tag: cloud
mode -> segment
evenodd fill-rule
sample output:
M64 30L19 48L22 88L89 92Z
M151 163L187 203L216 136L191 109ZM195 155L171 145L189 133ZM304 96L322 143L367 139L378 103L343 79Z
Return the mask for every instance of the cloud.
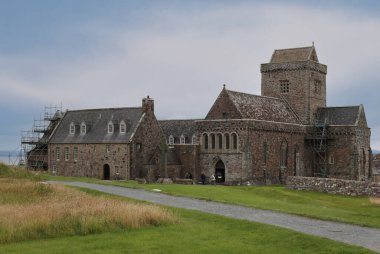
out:
M367 81L380 80L379 68L380 51L377 50L380 30L380 19L349 11L318 9L300 5L260 4L243 3L234 5L222 5L184 10L175 8L150 10L143 22L137 26L126 25L112 26L103 21L89 20L77 25L74 31L86 39L90 38L94 42L81 54L71 54L66 48L63 55L55 58L50 55L34 56L0 60L0 66L8 66L6 71L0 77L0 88L5 92L0 95L1 100L31 101L42 105L63 103L68 108L114 107L140 105L142 97L149 95L156 99L156 113L159 118L204 118L225 82L228 89L260 94L260 63L268 62L274 49L310 45L315 40L318 55L321 62L328 65L328 88L330 104L334 104L337 97L345 97L348 91L356 88L365 89ZM380 140L379 129L373 128L373 137ZM380 120L370 119L374 126L380 126ZM366 111L376 105L366 105ZM380 143L372 142L380 149ZM363 104L366 104L365 98L361 98ZM55 35L64 38L65 34ZM59 32L64 32L70 29L63 29Z

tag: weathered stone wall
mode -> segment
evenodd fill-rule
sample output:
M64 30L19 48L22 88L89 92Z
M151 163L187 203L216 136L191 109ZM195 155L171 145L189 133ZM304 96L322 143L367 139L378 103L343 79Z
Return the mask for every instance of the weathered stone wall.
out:
M210 176L215 173L215 166L220 159L225 165L225 176L226 183L237 183L252 182L260 184L269 183L278 183L283 182L288 175L305 175L305 169L303 163L305 128L300 125L248 120L215 120L211 121L197 121L200 140L200 163L199 168L206 176ZM287 148L286 157L286 166L281 168L281 144L286 143ZM238 138L237 150L232 148L231 136L234 132ZM215 148L212 148L212 144L211 135L215 135L216 143ZM208 147L206 150L203 135L208 135ZM230 138L229 149L226 148L226 133ZM219 144L218 133L223 137L221 149L218 145Z
M49 147L50 170L53 174L65 176L74 176L91 177L103 179L104 167L107 163L110 168L110 179L129 179L129 165L128 146L125 144L50 144ZM78 156L77 160L74 160L74 147L78 148ZM65 148L67 148L69 152L69 156L67 160L65 158ZM60 159L56 157L56 151L59 146L60 152Z
M312 61L305 61L307 62L291 63L269 63L261 65L262 80L261 83L261 92L263 96L267 96L281 98L285 98L304 123L312 124L313 122L317 108L326 106L326 66ZM289 93L281 93L280 88L280 80L289 80ZM318 82L319 89L315 88L315 82ZM314 64L317 68L311 68L310 64ZM303 66L292 66L292 64L297 64Z
M302 190L306 190L322 192L351 196L371 196L380 197L380 183L377 183L365 181L358 181L327 178L301 177L297 177L293 176L287 178L286 183L287 188L291 189Z

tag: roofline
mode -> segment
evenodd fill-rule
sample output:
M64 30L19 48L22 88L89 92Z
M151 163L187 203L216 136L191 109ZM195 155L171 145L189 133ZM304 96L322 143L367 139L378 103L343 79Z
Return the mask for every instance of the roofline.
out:
M243 121L250 122L248 121L261 122L274 123L290 125L301 126L308 126L308 125L296 123L289 123L285 122L269 121L265 120L251 119L244 118L242 119L222 119L202 120L198 120L195 122L205 122L209 121L213 122L222 121Z
M142 107L137 107L138 106L134 107L122 107L114 108L116 107L110 108L95 108L87 109L71 110L66 110L66 112L74 112L91 111L108 110L115 110L132 109L142 109Z
M53 137L54 136L56 131L60 126L62 124L63 120L65 117L67 113L67 111L65 111L62 117L59 121L58 123L53 130L48 138L48 143L50 143L50 141Z
M143 113L140 118L135 128L131 134L129 139L127 143L131 143L136 132L141 123L144 118L146 114L147 113Z
M241 92L232 90L228 90L226 89L227 92L233 92L247 95L252 96L267 98L272 99L283 101L281 98L274 97L268 96L259 95L247 93L245 92Z
M192 121L203 120L201 119L165 119L163 120L157 120L158 122L171 121Z
M278 51L292 50L303 49L309 48L313 48L314 47L313 45L311 46L299 47L293 48L277 49L274 50L271 57L269 62L271 63L273 59L275 52ZM310 56L309 57L310 59Z

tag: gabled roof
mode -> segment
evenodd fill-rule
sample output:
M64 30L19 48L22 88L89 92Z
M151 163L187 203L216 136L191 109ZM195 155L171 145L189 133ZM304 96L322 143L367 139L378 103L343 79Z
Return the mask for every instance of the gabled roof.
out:
M127 143L130 139L135 131L143 114L142 108L108 108L104 109L95 109L81 110L67 111L63 118L50 138L50 143ZM119 126L122 121L124 121L126 125L126 133L120 133ZM86 124L86 134L80 134L80 126L82 122ZM112 122L114 126L114 130L113 134L108 134L108 123ZM75 134L70 134L69 132L71 123L75 124Z
M321 123L324 123L326 118L326 120L327 124L331 125L352 126L358 125L357 124L359 119L360 113L360 107L362 106L347 106L345 107L329 107L319 108L317 112L317 117L318 117L317 121Z
M314 46L309 47L292 48L288 49L280 49L274 50L274 54L273 52L270 62L271 63L281 63L299 61L304 61L311 60L317 62L318 62L318 59Z
M178 143L181 135L184 135L190 142L193 135L196 131L196 127L195 120L159 120L158 122L165 135L165 136L167 140L171 134L173 137L178 139Z
M261 96L227 90L225 90L231 100L240 113L243 119L251 119L268 121L290 123L299 123L295 114L291 111L289 107L284 100L278 98Z

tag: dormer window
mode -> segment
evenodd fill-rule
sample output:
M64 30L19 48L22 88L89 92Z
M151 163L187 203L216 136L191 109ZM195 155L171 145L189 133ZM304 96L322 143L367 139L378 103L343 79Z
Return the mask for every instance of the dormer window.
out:
M173 145L174 143L174 138L171 134L169 137L169 145Z
M280 92L284 94L288 94L289 92L289 87L290 85L289 80L280 80Z
M86 133L86 126L85 122L82 122L80 127L80 131L81 135L85 135Z
M197 138L196 135L193 135L192 138L192 143L194 146L197 142Z
M76 134L75 133L75 125L72 121L69 128L69 133L72 135Z
M121 134L125 134L126 132L126 125L124 121L121 121L120 126L120 132Z
M185 137L186 136L182 135L180 137L180 144L185 144Z
M114 126L111 120L108 124L108 129L107 127L108 131L108 134L112 134L114 131Z

